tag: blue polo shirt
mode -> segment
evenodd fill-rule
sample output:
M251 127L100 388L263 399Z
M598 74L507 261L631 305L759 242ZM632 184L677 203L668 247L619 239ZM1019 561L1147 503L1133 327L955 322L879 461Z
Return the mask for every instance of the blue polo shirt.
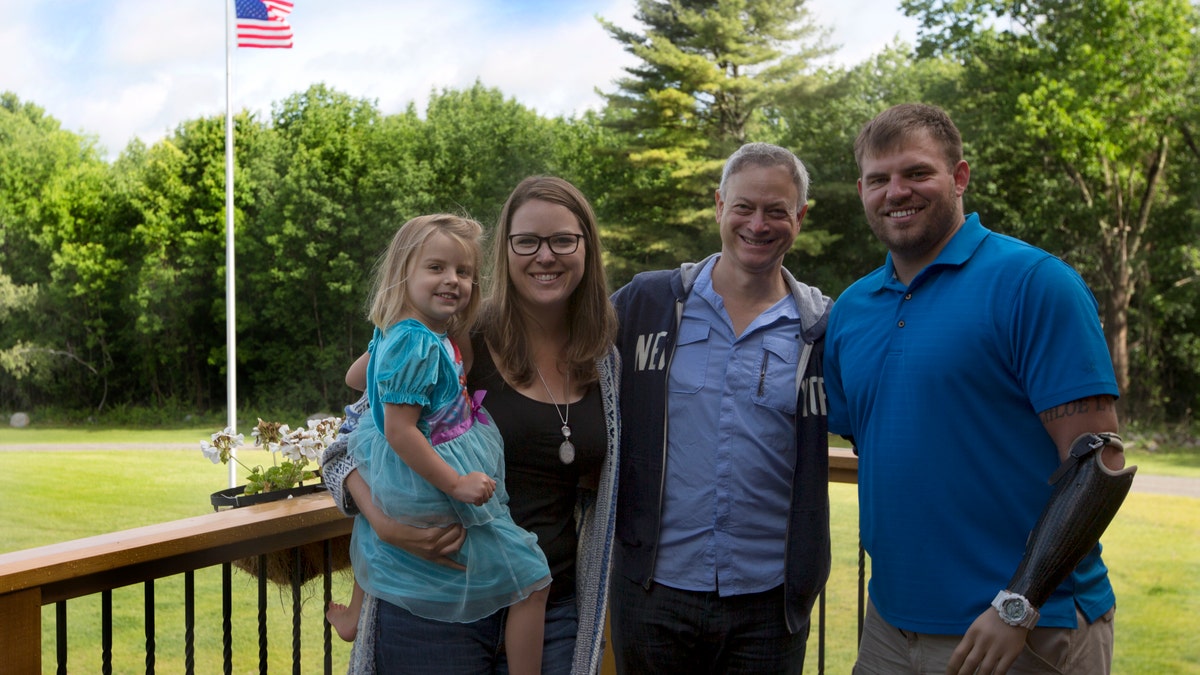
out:
M723 596L767 591L783 583L786 534L796 454L796 373L804 342L800 339L801 320L793 297L789 294L762 314L737 337L721 297L712 289L711 262L699 275L685 303L668 379L668 442L661 536L653 579L671 587L695 591L718 591Z
M1007 583L1022 557L1026 540L1053 490L1047 481L1059 463L1056 447L1038 417L1040 411L1092 395L1117 395L1115 378L1093 295L1073 268L1043 250L985 229L973 213L936 259L906 286L895 278L892 260L854 284L835 303L826 335L825 370L830 432L853 435L859 452L860 529L863 543L871 558L870 595L881 615L897 628L925 633L962 634ZM1075 627L1075 602L1091 621L1112 607L1115 598L1097 547L1044 605L1039 626Z

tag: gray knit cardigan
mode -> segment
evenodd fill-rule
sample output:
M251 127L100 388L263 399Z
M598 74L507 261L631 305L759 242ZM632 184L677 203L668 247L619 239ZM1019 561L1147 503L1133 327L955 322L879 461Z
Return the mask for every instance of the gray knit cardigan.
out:
M572 671L573 675L594 675L600 671L615 527L617 472L619 453L620 424L618 401L620 358L615 348L610 348L609 353L596 362L608 441L608 452L603 462L597 492L581 491L575 514L578 539L576 570L578 629ZM358 510L344 485L346 478L357 466L348 452L345 433L325 451L321 461L323 479L338 508L348 516L357 516ZM349 675L375 675L374 652L376 602L369 596L365 599L355 643L352 648L348 670Z

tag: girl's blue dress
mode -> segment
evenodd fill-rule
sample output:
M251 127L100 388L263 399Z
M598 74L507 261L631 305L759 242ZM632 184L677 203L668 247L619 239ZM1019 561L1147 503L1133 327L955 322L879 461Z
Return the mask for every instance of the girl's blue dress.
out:
M483 400L483 391L473 401L468 394L457 348L443 335L435 334L417 320L406 319L381 332L377 327L370 345L367 377L371 416L349 436L349 451L357 460L360 474L370 487L374 501L391 519L421 527L438 527L460 522L467 530L466 540L455 558L468 569L456 570L416 556L381 541L361 514L355 518L351 556L356 579L366 592L423 618L467 623L483 618L550 584L549 568L533 534L516 525L510 514L504 480L503 438L477 402ZM480 470L496 480L496 490L491 500L479 507L457 501L433 486L404 463L383 435L385 403L419 405L423 409L418 426L441 457L461 475Z

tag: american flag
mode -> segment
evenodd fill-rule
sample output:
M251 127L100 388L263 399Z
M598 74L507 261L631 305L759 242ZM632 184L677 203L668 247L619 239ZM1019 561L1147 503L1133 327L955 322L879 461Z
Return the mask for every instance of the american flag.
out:
M291 26L286 22L286 16L292 12L293 3L286 0L235 0L238 47L261 48L291 48L293 44L293 34Z

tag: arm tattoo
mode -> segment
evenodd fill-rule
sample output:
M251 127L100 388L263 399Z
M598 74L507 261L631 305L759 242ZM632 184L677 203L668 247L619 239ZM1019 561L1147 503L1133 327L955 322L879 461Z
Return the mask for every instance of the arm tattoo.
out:
M1079 414L1084 414L1094 411L1098 412L1107 410L1112 407L1112 401L1107 397L1094 396L1069 402L1043 411L1039 416L1042 422L1046 424L1055 420L1069 417Z

